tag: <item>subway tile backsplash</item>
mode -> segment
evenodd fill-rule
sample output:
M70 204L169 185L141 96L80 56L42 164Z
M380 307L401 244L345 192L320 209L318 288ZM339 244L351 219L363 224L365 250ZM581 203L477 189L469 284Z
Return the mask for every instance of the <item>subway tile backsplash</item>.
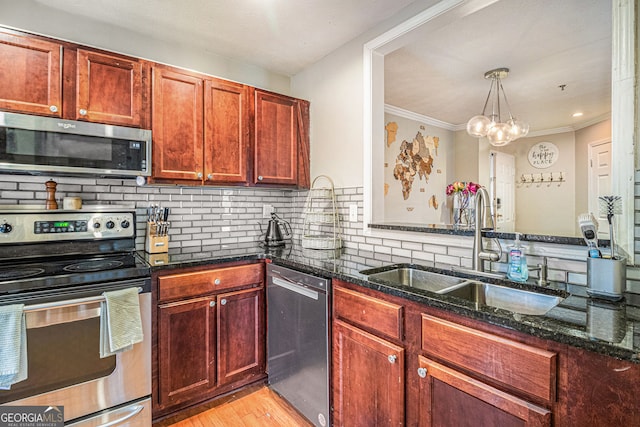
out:
M67 196L81 196L85 205L92 204L124 205L137 211L137 248L143 250L146 221L146 209L151 203L170 208L170 243L172 247L181 247L185 252L198 250L202 246L260 241L260 223L266 231L267 218L263 218L263 204L272 205L279 216L290 222L295 236L302 234L304 209L308 191L281 189L157 186L137 186L132 179L52 177L58 183L56 197L61 207L63 198ZM472 237L397 232L365 234L362 228L363 192L362 187L336 188L336 200L339 212L344 250L354 257L362 256L362 262L375 264L401 262L409 258L418 264L423 263L443 268L454 266L471 267ZM548 257L550 279L566 281L577 288L586 286L586 262L569 249L565 257L563 250L537 244L529 246L529 265L542 262L542 254L551 253ZM0 204L44 205L46 197L45 184L49 176L0 175ZM628 289L640 291L640 269L631 266L628 270ZM640 265L640 212L636 211L636 238L635 263ZM358 205L358 221L349 223L349 207L352 203ZM506 272L506 254L499 263L493 263L492 270ZM636 190L636 206L640 205L640 192ZM512 242L501 242L504 248ZM531 277L536 277L538 272L533 272ZM640 181L637 173L636 182Z

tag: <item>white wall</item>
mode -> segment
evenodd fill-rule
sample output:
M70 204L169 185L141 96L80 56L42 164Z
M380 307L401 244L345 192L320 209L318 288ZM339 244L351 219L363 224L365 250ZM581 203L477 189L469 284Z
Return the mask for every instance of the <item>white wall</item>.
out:
M363 44L411 17L437 2L439 0L417 0L390 19L377 26L331 53L324 58L290 79L292 95L311 101L310 135L311 143L311 177L321 174L331 175L336 187L363 187Z
M290 78L286 76L272 72L251 64L233 60L185 45L177 45L150 38L134 31L102 23L46 6L46 2L31 0L0 0L0 25L6 26L77 43L181 67L284 94L290 94Z

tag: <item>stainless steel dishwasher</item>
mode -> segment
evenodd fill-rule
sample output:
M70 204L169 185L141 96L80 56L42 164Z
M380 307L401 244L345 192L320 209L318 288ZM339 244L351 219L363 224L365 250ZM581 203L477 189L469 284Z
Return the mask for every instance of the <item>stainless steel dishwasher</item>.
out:
M330 287L330 280L316 277L270 263L267 267L267 310L268 314L267 335L268 377L271 388L284 398L303 415L316 426L328 427L330 418L329 399L329 340L328 329L329 321L328 302Z

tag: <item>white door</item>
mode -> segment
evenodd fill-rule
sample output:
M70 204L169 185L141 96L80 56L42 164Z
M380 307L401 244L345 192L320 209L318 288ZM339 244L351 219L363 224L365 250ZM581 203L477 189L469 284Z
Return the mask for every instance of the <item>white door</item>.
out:
M611 195L611 141L597 142L589 144L589 186L588 207L590 212L594 214L598 220L598 237L607 239L609 236L608 222L606 216L601 216L599 206L599 197L605 195Z
M490 176L492 205L494 210L494 217L496 224L496 230L503 232L515 232L515 155L492 151L490 154Z

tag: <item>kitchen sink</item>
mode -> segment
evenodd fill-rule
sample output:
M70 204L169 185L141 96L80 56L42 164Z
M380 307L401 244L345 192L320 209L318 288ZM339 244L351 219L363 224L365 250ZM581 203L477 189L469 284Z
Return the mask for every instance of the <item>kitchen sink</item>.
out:
M564 299L564 297L545 293L541 293L480 282L472 281L444 290L443 294L460 298L470 301L476 304L477 308L481 306L489 306L517 313L528 315L543 315L556 306Z
M376 282L388 282L397 285L406 286L429 291L439 293L453 286L459 285L468 281L468 280L427 271L411 267L399 267L381 271L378 269L364 270L359 273L367 275L369 280Z

